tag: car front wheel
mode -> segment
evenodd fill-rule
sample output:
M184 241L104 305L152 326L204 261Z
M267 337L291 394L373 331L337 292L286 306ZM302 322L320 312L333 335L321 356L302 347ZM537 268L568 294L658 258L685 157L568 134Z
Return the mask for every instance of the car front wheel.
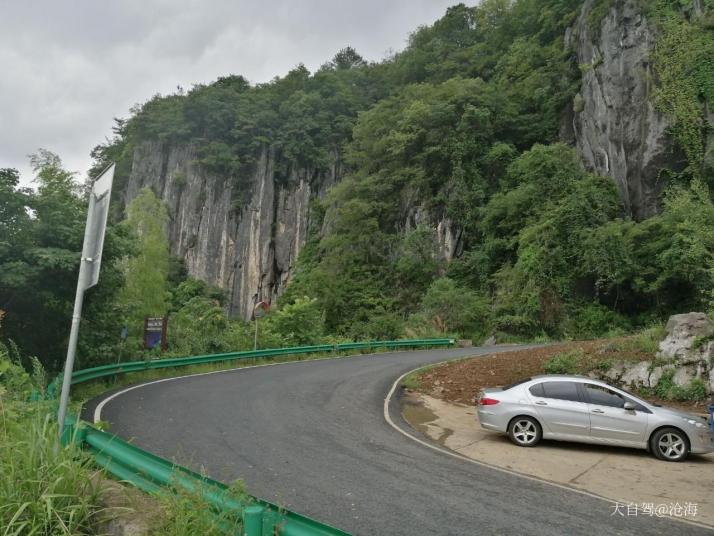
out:
M513 419L510 423L508 429L508 435L512 442L519 446L526 447L533 447L540 442L542 435L542 431L538 422L533 418L525 416L520 416Z
M675 428L664 428L654 433L650 442L650 449L657 458L661 460L675 462L683 461L688 456L690 448L688 440L685 434L681 431Z

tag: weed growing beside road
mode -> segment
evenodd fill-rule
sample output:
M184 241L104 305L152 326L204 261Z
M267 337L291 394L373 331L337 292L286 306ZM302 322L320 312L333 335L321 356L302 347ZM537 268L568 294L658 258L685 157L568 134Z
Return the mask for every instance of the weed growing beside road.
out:
M197 492L193 494L178 488L176 493L165 492L159 495L158 499L164 512L158 525L152 531L152 536L191 536L195 535L208 536L223 536L227 534L241 534L242 521L238 513L225 510L219 512ZM249 504L250 499L245 490L242 481L237 481L229 489L226 495L244 504Z
M60 445L57 425L55 421L56 401L28 401L32 392L45 392L46 376L38 362L31 377L12 357L7 348L0 343L0 530L1 536L40 535L68 535L76 536L101 534L103 524L113 517L130 517L135 514L132 508L112 508L104 506L103 472L94 467L92 458L73 442L66 446ZM156 496L157 501L150 506L162 510L150 534L178 536L235 534L240 532L240 520L236 514L217 513L198 494L180 493L174 494L167 491ZM229 497L246 502L242 484L236 484L228 491ZM107 387L99 384L92 389Z
M93 526L100 509L98 488L93 484L91 460L74 445L59 449L58 430L51 416L47 404L32 404L10 401L6 390L0 397L0 525L8 535L34 534L48 535L61 534L73 535L94 534Z

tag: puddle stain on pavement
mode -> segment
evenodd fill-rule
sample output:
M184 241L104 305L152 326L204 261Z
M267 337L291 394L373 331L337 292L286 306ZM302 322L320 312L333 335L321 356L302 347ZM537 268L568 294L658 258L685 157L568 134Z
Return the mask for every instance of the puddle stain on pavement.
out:
M431 425L437 428L441 431L436 440L440 445L445 446L446 440L455 432L451 429L431 424L438 419L438 416L419 399L413 396L404 396L402 400L402 412L403 418L420 432L428 437L433 438L433 434L429 433Z

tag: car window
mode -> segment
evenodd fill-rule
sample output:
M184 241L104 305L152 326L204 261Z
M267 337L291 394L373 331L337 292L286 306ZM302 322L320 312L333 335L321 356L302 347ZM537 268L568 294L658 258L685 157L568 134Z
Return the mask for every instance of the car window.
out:
M594 405L598 405L619 408L623 408L627 399L622 395L604 387L592 384L585 384L585 389L590 403Z
M531 395L538 397L544 397L544 390L542 382L534 385L529 388Z
M573 382L561 381L549 381L541 384L544 390L544 397L554 399L580 402L580 398L578 393L577 384Z

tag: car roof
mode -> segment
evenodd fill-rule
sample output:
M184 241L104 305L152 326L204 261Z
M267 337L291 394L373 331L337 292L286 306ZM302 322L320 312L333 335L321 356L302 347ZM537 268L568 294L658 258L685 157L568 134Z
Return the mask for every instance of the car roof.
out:
M601 381L587 376L581 375L554 374L548 375L538 375L531 378L533 380L546 380L550 379L557 380L570 380L589 381L603 383L605 383Z

